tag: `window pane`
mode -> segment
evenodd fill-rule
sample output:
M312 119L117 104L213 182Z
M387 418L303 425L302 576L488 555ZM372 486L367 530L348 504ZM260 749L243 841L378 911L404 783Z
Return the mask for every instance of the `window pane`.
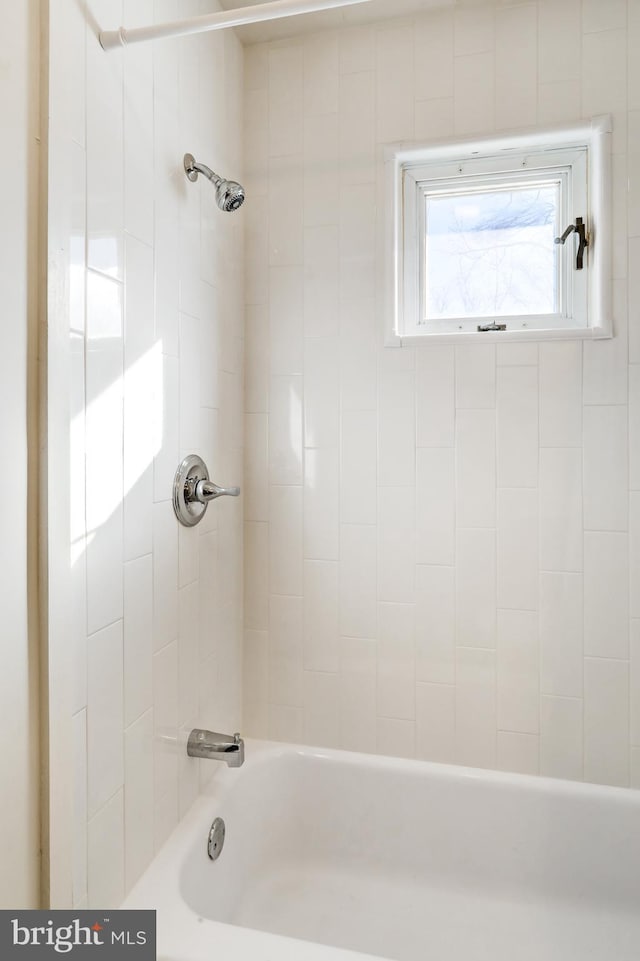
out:
M425 295L426 319L432 320L460 317L487 317L550 314L558 312L558 281L556 236L560 195L559 184L527 185L485 191L426 196L426 272Z

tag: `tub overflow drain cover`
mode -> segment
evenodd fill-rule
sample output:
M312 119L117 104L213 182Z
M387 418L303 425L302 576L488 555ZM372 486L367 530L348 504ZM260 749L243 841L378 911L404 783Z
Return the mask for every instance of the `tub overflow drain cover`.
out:
M208 838L208 844L207 849L209 858L214 861L218 859L222 851L224 844L226 830L225 823L222 818L216 818L212 823Z

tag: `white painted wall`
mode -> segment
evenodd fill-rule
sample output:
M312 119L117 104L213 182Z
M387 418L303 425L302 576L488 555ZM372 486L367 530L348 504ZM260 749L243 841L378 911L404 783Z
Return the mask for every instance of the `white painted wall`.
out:
M173 476L181 458L193 452L203 455L216 482L238 484L242 476L243 250L244 211L234 215L219 212L208 182L188 183L181 165L186 151L229 176L242 179L242 48L232 32L227 32L105 53L96 40L97 29L198 15L217 8L201 0L92 0L88 5L52 2L50 218L66 234L52 253L69 289L62 302L70 363L70 413L62 429L70 441L72 703L67 704L73 739L72 889L67 898L75 907L117 905L186 811L215 766L186 758L186 735L196 725L234 732L241 722L242 500L222 499L211 506L204 522L195 529L179 528L171 503Z
M37 464L31 455L36 441L34 428L35 338L37 334L37 243L39 70L38 2L3 4L0 13L0 128L3 146L0 157L0 291L3 334L0 355L0 431L4 452L4 467L0 479L0 603L2 654L0 685L0 908L39 906L39 876L37 656L35 617L29 622L29 600L35 601L34 554L32 548L37 526L37 488L32 486L29 504L24 486L30 470L37 484Z
M640 291L637 266L640 259L640 4L635 0L540 0L536 2L461 5L443 12L253 46L246 51L246 146L249 207L247 262L245 703L247 730L274 738L640 787ZM606 112L614 114L614 250L615 340L592 343L384 349L377 314L377 226L383 214L382 144L399 141L427 141L577 120Z

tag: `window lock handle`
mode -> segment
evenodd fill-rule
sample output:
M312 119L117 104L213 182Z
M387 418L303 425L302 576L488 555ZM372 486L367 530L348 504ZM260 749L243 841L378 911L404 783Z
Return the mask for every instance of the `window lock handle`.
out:
M553 242L557 245L564 245L571 233L575 231L579 239L578 249L576 257L576 270L582 270L584 266L584 252L589 243L584 222L582 217L577 217L575 223L568 226L560 237L556 237Z

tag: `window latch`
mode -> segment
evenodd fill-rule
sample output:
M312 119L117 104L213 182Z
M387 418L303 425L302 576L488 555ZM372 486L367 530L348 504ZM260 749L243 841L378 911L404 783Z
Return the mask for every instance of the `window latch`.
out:
M495 322L490 323L477 325L477 332L506 331L506 324L499 324Z
M584 252L589 243L584 222L582 217L577 217L575 223L568 226L560 237L554 239L555 244L563 245L574 230L579 240L578 249L576 259L576 270L582 270L584 266Z

